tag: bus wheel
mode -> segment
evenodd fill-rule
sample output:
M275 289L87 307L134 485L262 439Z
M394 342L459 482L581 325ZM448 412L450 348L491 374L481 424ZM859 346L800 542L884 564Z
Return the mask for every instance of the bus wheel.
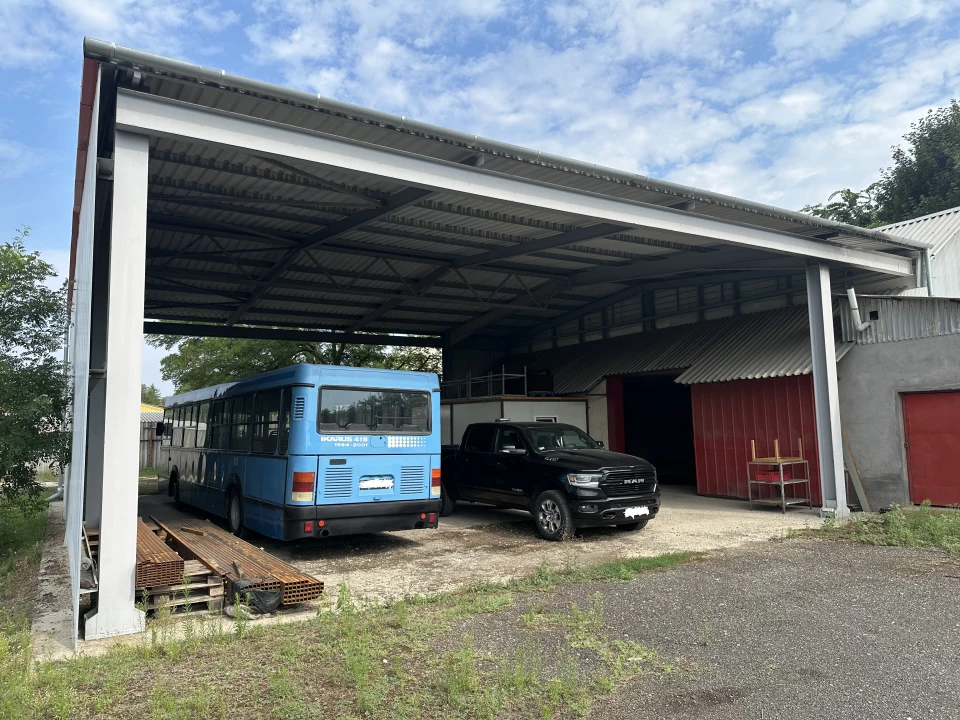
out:
M246 529L244 525L242 495L238 489L235 488L230 491L228 499L228 522L230 531L235 535L242 538L246 535Z
M180 495L180 487L178 478L175 474L170 480L171 486L171 490L170 494L174 497L174 504L177 509L183 509L184 507Z

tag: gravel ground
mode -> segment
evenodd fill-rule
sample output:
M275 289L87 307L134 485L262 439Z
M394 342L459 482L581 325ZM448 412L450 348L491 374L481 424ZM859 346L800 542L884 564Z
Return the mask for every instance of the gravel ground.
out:
M664 487L661 512L642 532L625 532L610 528L581 530L571 542L551 543L539 538L529 513L461 503L453 515L442 519L438 529L386 533L283 543L255 535L250 541L303 570L324 580L330 590L345 582L356 598L395 599L408 595L456 589L480 580L501 580L531 575L543 560L560 567L569 562L592 564L629 557L658 555L666 552L714 550L782 536L791 529L819 525L816 509L793 509L785 515L774 509L749 510L746 502L699 497L689 488ZM165 494L140 497L140 515L173 520L182 516Z
M554 612L568 612L572 603L589 608L597 591L603 595L604 625L612 636L644 643L681 669L673 673L648 672L595 704L590 717L601 720L635 717L668 719L889 720L948 720L960 717L960 559L939 552L812 541L792 540L780 543L760 543L661 572L648 573L629 583L567 587L540 596ZM503 616L518 613L515 608L493 617L477 616L462 628L493 648L506 629Z

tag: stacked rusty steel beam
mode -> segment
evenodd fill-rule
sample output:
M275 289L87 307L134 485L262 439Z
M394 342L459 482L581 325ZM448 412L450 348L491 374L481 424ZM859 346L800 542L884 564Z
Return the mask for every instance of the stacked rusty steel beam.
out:
M172 549L165 544L143 521L138 518L136 549L137 558L136 567L136 589L142 589L157 586L165 586L178 584L182 581L184 566L184 560Z
M250 582L249 589L281 590L281 605L291 605L316 599L323 592L323 582L280 560L207 521L188 519L162 522L153 518L159 527L167 533L169 542L183 555L196 559L219 574L233 586L242 580Z

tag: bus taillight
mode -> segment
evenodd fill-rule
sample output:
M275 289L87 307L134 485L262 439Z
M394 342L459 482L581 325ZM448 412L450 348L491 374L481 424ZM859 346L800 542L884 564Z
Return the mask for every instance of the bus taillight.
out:
M431 497L441 497L441 472L440 468L433 468L431 472Z
M303 502L312 501L315 482L315 472L293 472L293 478L291 500L295 502Z

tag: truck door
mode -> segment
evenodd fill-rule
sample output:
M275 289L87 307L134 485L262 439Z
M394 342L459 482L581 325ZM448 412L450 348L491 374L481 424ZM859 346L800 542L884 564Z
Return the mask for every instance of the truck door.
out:
M528 450L521 434L516 428L503 427L499 429L494 453L491 458L495 480L494 485L498 502L525 508L529 507L531 501L530 494L530 481L528 470Z
M477 425L469 428L457 457L456 482L459 495L464 498L491 502L495 500L494 478L490 465L497 428L489 425Z

